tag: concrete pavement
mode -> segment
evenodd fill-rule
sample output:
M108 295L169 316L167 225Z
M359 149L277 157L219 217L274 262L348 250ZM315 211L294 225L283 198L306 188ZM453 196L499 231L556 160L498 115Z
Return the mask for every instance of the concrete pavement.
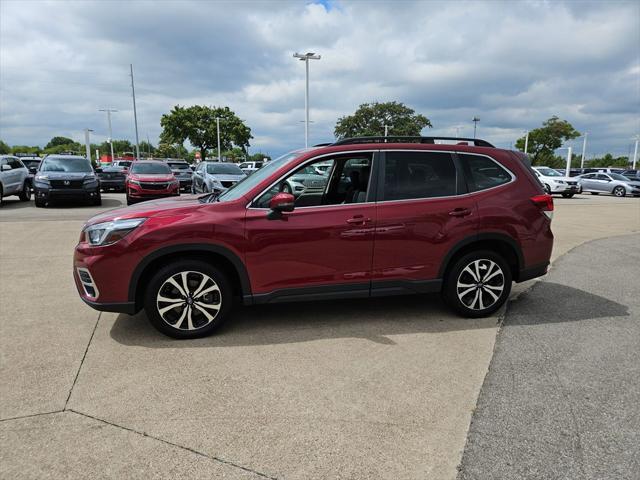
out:
M77 452L85 460L84 476L118 476L92 460L92 442L118 449L124 434L131 445L128 477L146 477L150 462L159 461L158 478L189 478L196 476L189 466L194 453L213 463L203 462L202 473L213 467L226 475L247 474L281 478L455 478L470 420L493 350L499 317L471 321L453 317L435 296L264 306L240 310L218 336L182 343L161 336L148 325L144 316L104 314L100 317L77 298L71 275L71 255L83 221L97 209L58 208L43 210L15 202L0 210L1 369L0 434L3 478L31 478L67 468L68 442L84 437L87 447ZM558 240L554 257L591 237L640 230L640 203L637 199L579 198L558 201L554 226ZM160 449L171 448L174 470L154 456L151 440ZM50 447L45 453L27 447L37 430ZM110 208L122 203L123 195L111 194L103 196ZM92 422L103 424L100 437L91 436ZM33 469L20 475L20 465L30 462ZM598 229L591 229L594 211L598 216ZM62 411L31 418L10 418Z

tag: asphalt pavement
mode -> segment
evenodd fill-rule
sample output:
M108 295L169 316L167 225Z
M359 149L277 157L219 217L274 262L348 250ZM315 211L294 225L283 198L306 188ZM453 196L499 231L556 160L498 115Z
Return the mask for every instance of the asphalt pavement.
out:
M473 417L459 474L459 480L522 479L640 479L640 235L630 235L589 242L574 249L556 262L551 273L510 304Z

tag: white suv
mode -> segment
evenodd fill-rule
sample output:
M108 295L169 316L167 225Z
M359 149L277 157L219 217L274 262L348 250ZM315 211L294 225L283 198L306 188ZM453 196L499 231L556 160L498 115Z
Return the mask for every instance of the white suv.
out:
M0 157L0 204L2 204L2 198L13 195L17 195L23 201L29 201L31 197L31 192L29 180L29 171L17 157L4 155Z
M534 172L543 186L546 192L550 194L562 194L563 197L570 198L577 193L580 193L580 186L576 178L570 177L566 177L557 171L548 167L541 166L539 167L532 167Z

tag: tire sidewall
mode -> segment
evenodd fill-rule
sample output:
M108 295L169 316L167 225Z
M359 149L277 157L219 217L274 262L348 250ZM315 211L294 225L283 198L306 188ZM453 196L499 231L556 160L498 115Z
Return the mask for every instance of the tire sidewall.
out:
M471 252L458 259L452 267L447 272L443 289L443 295L446 302L459 314L467 318L478 318L488 316L501 308L503 304L507 301L511 291L512 283L512 276L510 267L504 258L497 253L487 250L480 250L482 251ZM480 259L486 259L495 262L502 270L504 277L504 288L498 300L490 307L483 310L472 310L462 303L458 297L457 292L457 279L464 268L472 262Z
M626 193L626 189L625 191L624 187L618 186L614 188L613 193L615 196L620 197L624 197ZM620 192L618 191L622 191L622 194L619 194L615 192Z
M232 307L233 301L232 289L228 280L222 272L213 266L205 262L197 260L180 260L159 269L152 277L144 294L144 307L147 317L152 325L159 331L164 334L177 339L187 339L204 337L210 335L223 323ZM179 330L172 327L163 320L157 309L156 300L159 289L168 278L183 271L192 271L204 273L213 279L217 284L221 292L222 304L218 314L212 322L198 330Z

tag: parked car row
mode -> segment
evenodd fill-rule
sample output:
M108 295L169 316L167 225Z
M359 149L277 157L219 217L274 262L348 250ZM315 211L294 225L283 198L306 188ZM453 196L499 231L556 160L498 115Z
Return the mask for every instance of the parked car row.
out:
M587 192L593 194L608 193L618 197L623 197L627 195L640 196L640 180L637 170L625 170L626 175L614 172L611 168L596 170L598 172L587 173L575 176L567 177L563 175L564 170L560 171L546 167L533 167L534 172L542 184L546 192L550 194L560 194L566 198L570 198L577 193Z

